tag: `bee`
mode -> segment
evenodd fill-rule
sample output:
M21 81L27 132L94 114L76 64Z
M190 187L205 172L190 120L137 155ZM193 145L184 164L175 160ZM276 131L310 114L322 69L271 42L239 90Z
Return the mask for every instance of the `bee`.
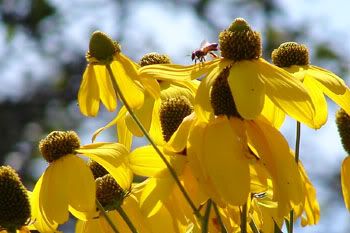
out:
M204 40L201 44L199 49L193 51L191 57L193 62L194 59L196 65L197 60L198 61L203 62L205 61L205 57L208 53L214 58L218 57L216 54L211 51L218 51L218 43L209 43L208 41Z

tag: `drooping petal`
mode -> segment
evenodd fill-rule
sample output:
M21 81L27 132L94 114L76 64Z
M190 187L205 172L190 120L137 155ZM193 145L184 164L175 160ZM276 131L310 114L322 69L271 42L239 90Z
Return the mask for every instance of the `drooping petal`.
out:
M33 197L34 207L38 209L38 214L43 216L42 219L46 220L51 226L57 224L62 224L68 221L69 215L68 209L69 195L69 186L67 183L71 176L74 176L76 171L72 174L67 171L66 168L70 162L74 160L75 155L67 155L51 163L39 180L35 186L32 197Z
M105 66L99 65L93 65L94 69L98 86L99 90L100 98L103 104L104 104L108 111L113 111L116 109L117 103L117 99L110 76L107 72L107 70Z
M272 177L274 193L274 200L278 200L279 216L285 216L290 210L292 205L297 205L304 201L304 196L301 178L294 157L291 153L287 142L277 129L276 129L268 123L261 119L258 119L254 121L246 121L246 125L247 133L250 145L255 148L262 161L263 161Z
M140 78L139 80L142 85L146 91L147 91L150 96L154 98L154 99L159 98L160 94L160 86L157 80L148 78L147 77L145 78Z
M155 143L157 145L161 146L165 144L166 143L163 136L162 131L161 123L160 118L161 100L162 99L156 99L154 103L154 105L152 113L152 119L149 133L152 139Z
M318 86L320 86L313 79L307 76L306 76L303 83L309 94L311 98L315 108L315 112L314 121L313 125L308 125L309 127L317 129L324 125L326 123L328 115L328 111L327 104L326 100L322 91Z
M130 166L134 173L138 175L143 176L152 177L160 171L166 169L166 165L165 164L160 158L152 146L142 146L144 147L139 147L132 151L129 156Z
M344 109L346 113L350 114L350 91L347 87L344 94L336 94L322 85L323 84L318 83L318 88L323 91L325 95L326 95L337 104L342 108Z
M309 76L315 79L316 80L323 86L331 92L337 95L342 95L344 94L347 87L346 86L345 82L339 77L333 73L325 69L316 66L310 65L307 70L307 76Z
M84 72L82 81L79 89L78 96L78 100L80 111L86 116L93 116L93 117L97 115L99 108L100 96L99 89L94 70L92 65L89 64L85 70Z
M342 191L344 202L346 207L350 212L350 156L347 156L343 161L341 171L341 179Z
M185 66L172 64L150 65L139 68L139 73L140 77L149 78L154 78L160 80L169 81L176 80L176 81L192 79L196 79L207 73L217 65L221 62L221 59L216 59L211 61L188 66Z
M144 105L139 109L134 110L133 112L137 117L147 131L149 132L152 119L152 114L151 114L153 110L155 100L149 96L147 96L144 101ZM136 136L141 137L143 136L143 134L139 127L129 113L126 114L125 122L130 131Z
M173 135L171 137L167 144L166 143L164 147L168 150L176 152L182 152L186 147L187 142L190 129L194 122L196 117L194 113L193 113L186 117L185 117L180 125Z
M125 146L119 143L95 143L91 144L85 145L76 150L77 152L87 156L98 163L106 169L123 189L129 189L130 187L133 176L131 171L125 163L127 161L126 158L129 152L127 150Z
M69 176L69 180L66 181L68 188L68 194L69 208L72 214L77 218L82 220L86 220L91 219L97 215L95 202L96 198L96 189L94 177L90 169L82 159L76 156L75 156L70 159L70 163L66 165L65 172L75 175Z
M204 147L202 156L203 164L220 196L228 203L234 205L243 205L247 200L250 189L250 181L248 160L245 153L249 149L244 147L244 143L246 143L241 133L236 131L238 127L242 127L242 123L241 120L233 118L229 120L225 117L217 118L207 126L203 136L204 138L202 146Z
M75 233L106 233L102 229L101 223L99 218L95 218L97 219L92 219L88 221L84 221L78 220L75 227Z
M213 110L210 101L210 94L211 88L215 80L225 67L226 67L233 62L226 59L224 59L216 66L218 67L213 68L208 74L201 82L197 90L196 97L195 95L194 110L199 120L201 120L205 122L207 122L213 114Z
M160 178L149 178L145 187L144 188L140 198L140 203L141 209L146 216L150 217L155 214L163 206L163 202L168 198L173 189L175 184L172 177L170 177L170 173L168 177Z
M259 68L255 62L245 60L233 64L230 70L228 81L232 94L235 104L240 115L245 119L253 119L257 117L261 112L263 108L264 104L265 96L265 87L264 82L261 78L259 74Z
M93 134L92 138L92 142L94 142L95 141L97 136L103 131L108 128L117 124L121 119L122 118L124 118L126 113L127 113L127 111L125 107L123 106L120 110L117 116L111 121L106 125L96 130Z
M118 54L116 59L111 64L111 68L113 72L115 80L117 83L128 104L129 104L132 109L136 109L140 108L143 104L144 100L144 95L143 91L140 86L137 85L134 80L137 76L137 72L136 68L130 60L125 56L121 54Z
M305 198L304 209L305 215L302 216L301 223L302 226L311 225L313 225L317 224L320 218L320 208L316 195L316 189L315 189L307 175L306 171L302 165L300 161L299 163L299 168L302 179L305 186Z
M268 63L262 59L260 59L254 62L259 65L259 71L261 79L264 81L266 88L266 94L274 104L275 104L286 113L290 116L298 121L311 125L313 124L314 108L310 97L306 90L303 86L300 80L296 79L290 74L284 70Z
M285 113L280 109L266 96L265 95L265 100L264 107L261 113L272 125L278 129L281 127L285 119Z

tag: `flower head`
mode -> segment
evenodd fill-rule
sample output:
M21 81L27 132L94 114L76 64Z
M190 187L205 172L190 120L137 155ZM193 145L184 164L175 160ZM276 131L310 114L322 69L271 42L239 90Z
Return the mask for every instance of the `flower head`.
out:
M0 231L5 230L9 232L14 232L20 229L24 226L28 225L30 221L31 215L31 209L27 191L23 185L18 175L14 169L9 166L0 166L0 217Z

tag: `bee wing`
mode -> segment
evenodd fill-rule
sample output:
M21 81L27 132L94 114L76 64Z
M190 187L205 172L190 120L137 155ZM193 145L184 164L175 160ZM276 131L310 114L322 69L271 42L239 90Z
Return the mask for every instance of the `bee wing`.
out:
M211 44L206 40L203 40L200 45L200 49L202 49L208 46L209 45Z

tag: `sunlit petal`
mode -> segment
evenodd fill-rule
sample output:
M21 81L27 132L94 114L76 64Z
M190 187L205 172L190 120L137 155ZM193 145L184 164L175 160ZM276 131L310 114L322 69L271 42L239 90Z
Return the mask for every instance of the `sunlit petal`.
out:
M209 124L204 133L203 154L203 163L212 181L222 198L230 204L235 205L243 205L247 200L250 189L249 187L250 181L248 160L245 153L246 153L244 146L244 138L235 131L236 126L242 125L241 120L233 118L229 120L226 117L218 118Z
M103 104L104 104L108 111L114 111L116 108L117 104L117 100L114 88L110 77L105 66L95 65L94 64L94 69L98 86L99 90L100 98Z
M256 62L259 67L260 76L263 80L266 86L266 94L272 102L289 115L300 122L305 123L309 125L313 125L314 107L310 97L306 90L303 86L300 80L297 79L283 69L273 66L262 59L260 59Z
M259 71L258 67L255 62L247 61L239 61L231 66L228 81L232 94L235 104L240 115L245 119L253 119L257 117L261 112L263 108L264 104L265 94L265 86L263 81L259 75Z
M266 96L265 95L265 100L264 107L261 113L272 125L278 129L281 127L285 119L285 113L280 109Z
M99 108L100 96L99 89L94 70L92 65L88 65L84 72L83 77L78 94L78 100L80 111L86 116L96 116L98 112Z
M316 80L327 89L331 92L335 94L340 95L344 94L346 89L346 85L342 79L333 73L325 69L316 66L310 65L307 70L307 76L309 76L315 79Z
M145 78L150 77L160 80L170 81L177 80L196 79L209 72L221 62L221 59L216 59L211 61L203 63L199 63L194 65L186 66L172 64L150 65L139 68L139 72L140 76Z
M125 146L119 143L95 143L91 144L85 145L76 150L77 152L82 154L97 162L107 170L113 177L122 188L127 189L130 187L132 179L132 173L125 163L128 152Z
M116 60L111 63L111 68L114 74L117 83L128 104L129 104L131 108L136 109L140 108L143 104L144 100L144 94L141 88L135 82L131 77L136 77L137 71L135 67L129 59L123 55L119 54Z
M346 88L345 93L340 95L338 95L334 93L328 89L323 86L319 84L318 87L320 89L332 100L342 108L344 109L346 113L350 114L350 92L349 88Z
M163 205L163 203L168 197L172 191L175 185L172 177L169 176L165 178L149 178L146 185L143 190L140 200L141 209L146 216L149 217L155 214Z
M97 215L96 210L95 202L96 198L96 190L95 181L92 173L90 169L82 159L78 157L74 156L70 161L70 163L65 166L65 172L69 173L74 175L70 177L68 181L66 181L68 187L68 191L69 205L71 212L76 218L83 220L87 220L92 218ZM75 171L79 170L79 172Z

